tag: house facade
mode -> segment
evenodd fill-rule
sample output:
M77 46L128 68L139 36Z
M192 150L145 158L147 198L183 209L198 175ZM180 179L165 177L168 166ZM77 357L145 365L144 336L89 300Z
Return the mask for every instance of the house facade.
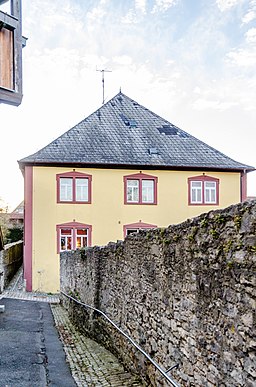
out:
M42 291L55 293L59 291L59 255L61 251L96 245L102 246L109 242L124 239L126 235L142 229L162 227L181 222L204 212L237 203L246 198L246 175L255 168L235 161L195 138L169 122L155 114L120 92L95 112L38 152L19 161L20 167L24 175L25 187L25 220L24 274L28 291Z

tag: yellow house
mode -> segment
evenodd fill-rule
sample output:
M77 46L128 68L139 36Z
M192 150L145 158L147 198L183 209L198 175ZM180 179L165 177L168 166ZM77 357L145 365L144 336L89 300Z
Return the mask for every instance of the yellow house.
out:
M25 229L24 274L28 291L59 292L59 253L64 250L68 250L95 245L104 245L111 241L124 239L127 234L145 228L163 227L182 221L213 209L222 208L242 200L246 197L246 174L254 168L235 161L190 135L166 120L160 117L120 92L95 112L38 152L19 161L25 180Z

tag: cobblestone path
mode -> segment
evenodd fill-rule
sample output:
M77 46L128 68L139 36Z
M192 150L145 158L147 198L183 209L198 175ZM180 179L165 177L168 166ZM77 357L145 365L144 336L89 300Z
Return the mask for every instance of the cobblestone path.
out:
M118 361L114 355L94 341L84 336L78 332L70 321L67 312L61 305L51 304L52 313L54 317L55 323L60 335L71 371L73 377L78 387L101 387L118 387L147 386L141 383L137 377L126 371L122 365Z

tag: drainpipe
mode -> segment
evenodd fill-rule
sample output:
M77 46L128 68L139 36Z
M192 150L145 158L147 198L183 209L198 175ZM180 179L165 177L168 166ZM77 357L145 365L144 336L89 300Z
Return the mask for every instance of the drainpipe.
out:
M247 198L247 172L245 169L242 173L241 171L241 180L240 189L241 193L240 194L241 198L241 202L245 201Z

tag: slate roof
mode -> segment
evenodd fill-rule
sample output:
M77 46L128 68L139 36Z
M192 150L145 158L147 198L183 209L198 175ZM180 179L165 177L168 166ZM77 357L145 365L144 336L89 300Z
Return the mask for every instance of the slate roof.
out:
M37 152L19 161L21 168L25 165L65 165L70 164L77 165L112 166L141 167L159 169L164 168L185 169L183 168L195 169L254 170L253 167L235 161L213 148L207 145L141 105L121 92L118 94L89 116L45 147Z

